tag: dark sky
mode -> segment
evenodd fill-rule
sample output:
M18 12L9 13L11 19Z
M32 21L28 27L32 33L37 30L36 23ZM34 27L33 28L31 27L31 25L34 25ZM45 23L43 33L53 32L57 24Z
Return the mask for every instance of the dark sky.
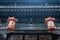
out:
M56 5L60 5L60 0L0 0L0 5L6 4L4 5L8 4L6 5L13 4L11 5L16 4L21 5L19 4L24 5L52 5L50 4Z
M0 0L0 2L23 2L21 1L28 2L60 2L60 0Z

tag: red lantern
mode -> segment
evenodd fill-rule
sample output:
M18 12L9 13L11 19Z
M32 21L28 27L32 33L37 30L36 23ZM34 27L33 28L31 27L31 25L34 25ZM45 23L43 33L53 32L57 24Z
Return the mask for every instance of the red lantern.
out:
M55 18L54 18L49 17L45 19L45 21L48 27L48 31L52 31L56 29L55 24L54 26L54 22Z
M9 17L7 21L7 29L13 31L15 29L15 25L17 21L17 19L13 17Z

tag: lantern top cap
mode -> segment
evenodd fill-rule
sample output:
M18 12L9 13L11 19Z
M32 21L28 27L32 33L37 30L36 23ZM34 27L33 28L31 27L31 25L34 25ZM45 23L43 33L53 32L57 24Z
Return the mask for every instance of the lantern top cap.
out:
M10 17L7 19L15 19L15 17Z
M15 17L9 17L8 20L13 20L18 21Z
M54 21L55 19L56 18L49 17L44 20L46 21L50 20Z

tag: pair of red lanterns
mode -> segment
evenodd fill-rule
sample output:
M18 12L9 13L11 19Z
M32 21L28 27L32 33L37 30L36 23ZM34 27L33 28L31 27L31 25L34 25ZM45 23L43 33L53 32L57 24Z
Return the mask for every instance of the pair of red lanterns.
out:
M7 21L7 29L13 31L15 28L16 23L18 20L14 17L9 17ZM47 24L48 30L48 31L52 31L56 29L55 25L54 24L55 18L49 17L45 19L45 23Z

